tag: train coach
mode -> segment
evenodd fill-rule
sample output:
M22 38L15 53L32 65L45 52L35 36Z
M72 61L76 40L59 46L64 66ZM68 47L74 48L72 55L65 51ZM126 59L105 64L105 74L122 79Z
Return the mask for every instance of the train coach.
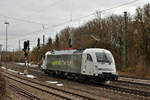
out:
M72 76L80 78L91 79L95 79L100 81L117 80L118 76L117 71L116 73L116 68L114 59L110 51L106 50L107 49L94 48L90 48L88 49L82 49L64 50L54 51L50 51L46 53L44 58L43 59L42 70L46 73L50 72L62 76Z

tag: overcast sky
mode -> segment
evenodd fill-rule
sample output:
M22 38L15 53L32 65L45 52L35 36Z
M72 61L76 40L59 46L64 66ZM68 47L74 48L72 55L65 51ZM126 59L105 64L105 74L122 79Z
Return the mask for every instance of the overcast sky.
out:
M2 16L8 16L7 21L9 21L8 30L8 49L12 51L13 49L15 50L19 48L19 39L21 42L21 46L23 46L23 41L26 40L30 40L31 42L31 46L36 46L37 42L37 38L40 37L42 40L42 34L46 35L46 39L50 36L54 38L57 32L58 32L63 28L69 25L70 26L78 26L84 23L88 20L92 19L95 15L90 16L79 20L74 21L74 20L75 19L91 14L97 11L98 10L102 10L120 5L135 0L0 0L0 44L2 44L4 49L5 49L5 26L4 21L7 19ZM138 1L130 4L119 8L107 11L101 15L104 17L107 16L111 14L123 14L124 11L128 11L129 13L134 14L135 10L137 7L141 7L145 4L150 3L150 0L140 0ZM54 25L57 25L71 20L72 18L73 22L68 22L67 24L59 25L58 27L54 27ZM21 20L15 20L9 17L17 18ZM28 20L28 22L26 22L22 20ZM43 29L43 24L45 29L44 31ZM36 23L29 22L30 21L32 21Z

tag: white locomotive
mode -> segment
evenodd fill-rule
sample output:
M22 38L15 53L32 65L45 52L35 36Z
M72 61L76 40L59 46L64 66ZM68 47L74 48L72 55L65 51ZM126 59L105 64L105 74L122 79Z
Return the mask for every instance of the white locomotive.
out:
M43 58L42 71L43 69L46 73L49 72L50 72L64 76L68 76L83 77L87 79L91 78L94 79L106 81L109 80L117 80L118 76L117 71L116 73L116 68L114 59L110 51L109 51L105 49L94 48L91 48L87 49L77 49L69 50L51 51L46 53L44 59Z

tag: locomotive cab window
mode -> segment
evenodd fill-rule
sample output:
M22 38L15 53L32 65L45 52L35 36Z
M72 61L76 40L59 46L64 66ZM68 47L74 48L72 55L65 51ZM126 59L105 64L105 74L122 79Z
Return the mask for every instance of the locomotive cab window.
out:
M92 62L93 61L91 55L89 54L87 54L87 60Z
M104 53L100 53L96 52L97 63L98 62L103 62L111 64L112 62L112 58L110 54Z

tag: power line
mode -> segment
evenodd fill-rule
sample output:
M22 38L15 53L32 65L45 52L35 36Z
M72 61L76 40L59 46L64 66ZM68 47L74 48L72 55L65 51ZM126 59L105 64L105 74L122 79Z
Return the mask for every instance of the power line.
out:
M102 10L98 11L102 13L106 11L118 8L131 4L136 2L140 0L134 0L132 1L118 5L113 7ZM52 27L56 27L60 26L64 24L66 24L70 22L79 20L89 16L95 14L95 11L94 13L84 16L74 19L66 21L62 23L54 25L50 27L44 29L48 29Z
M44 28L44 30L48 30L48 29L53 28L60 26L61 26L70 22L70 20L66 21L62 23L57 24L47 27ZM38 33L42 31L43 31L43 29L41 29L39 30L27 33L25 34L31 34Z
M59 4L56 2L60 2L60 0L58 0L54 2L44 8L37 11L35 11L33 12L39 13L45 11L43 10L47 10L48 7L52 7L57 4ZM29 15L22 18L33 17L31 16L35 13L32 13ZM63 0L61 0L62 3ZM34 18L35 18L35 17L34 16Z
M136 2L140 0L134 0L132 1L118 5L113 7L102 10L97 10L97 12L104 13L106 11L118 8L131 4ZM72 20L79 20L90 16L95 14L95 12L90 14L74 19Z
M39 22L28 20L22 19L20 18L12 17L0 14L0 17L3 17L9 19L15 20L28 23L31 23L43 25L44 24Z
M65 24L70 23L70 22L79 20L85 18L94 14L96 13L94 11L94 13L84 16L74 19L66 21L65 22L54 25L53 25L49 27L44 28L44 30L48 30L48 29L53 28L64 25ZM122 4L109 8L99 11L101 13L105 12L106 11L118 8L128 5L135 2L139 1L140 0L135 0L133 1L132 1ZM43 31L43 30L37 30L39 31L29 32L31 33L27 33L25 34L37 33Z
M28 20L20 18L12 17L0 14L0 16L6 18L10 19L24 22L37 24L41 25L45 25L45 24L38 22L30 20ZM128 5L135 2L140 1L138 0L133 0L135 1L131 1L117 6L112 7L107 9L101 10L98 12L103 13L105 11L112 10L113 9L120 8L120 7ZM96 12L92 13L88 15L84 16L74 19L70 20L72 21L76 21L90 16L94 14L96 14L94 13ZM63 24L62 22L61 24ZM56 26L58 26L57 24ZM68 21L67 20L67 22L68 22Z
M5 18L19 21L29 23L39 24L42 25L47 25L39 22L38 22L30 20L27 20L23 18L19 18L8 16L1 14L0 13L0 17L4 17ZM49 6L53 5L59 1L61 0L56 0L58 1L54 2L50 5ZM40 9L42 10L38 11L39 12L45 9ZM31 16L27 16L25 17L29 17Z
M136 2L140 0L134 0L132 1L118 5L107 9L101 10L101 12L103 12L114 9L122 7Z

